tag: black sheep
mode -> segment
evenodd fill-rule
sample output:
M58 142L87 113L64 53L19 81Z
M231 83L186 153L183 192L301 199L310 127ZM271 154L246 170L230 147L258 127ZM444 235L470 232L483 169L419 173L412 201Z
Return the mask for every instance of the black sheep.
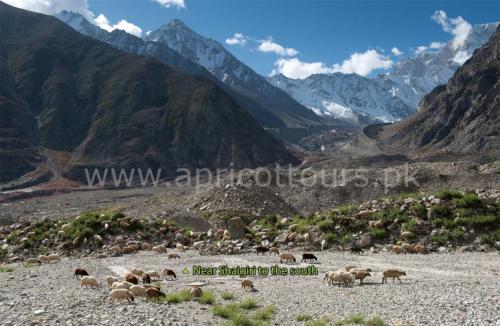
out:
M78 276L89 276L88 272L84 269L80 268L76 268L78 269L75 269L73 278L77 277L78 279Z
M302 255L302 259L301 262L308 261L310 262L314 260L315 261L317 262L318 261L317 257L313 254L309 253L305 253Z

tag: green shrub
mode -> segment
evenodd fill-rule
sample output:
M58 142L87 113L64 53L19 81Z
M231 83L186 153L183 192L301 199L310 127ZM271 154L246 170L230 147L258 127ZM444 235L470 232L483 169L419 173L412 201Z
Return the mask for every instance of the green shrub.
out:
M448 206L435 204L430 207L433 209L435 217L448 218L452 216L452 211L447 207Z
M275 311L275 307L272 305L271 305L264 308L257 310L254 315L253 318L257 320L263 321L267 321L271 319Z
M439 234L441 235L437 235L431 236L431 241L437 244L438 245L445 245L447 243L448 239L448 238L447 234Z
M7 266L1 266L0 264L0 273L9 272L13 272L15 269L11 267Z
M199 299L199 302L203 304L209 304L211 305L215 303L216 301L215 295L213 291L204 291Z
M461 225L478 226L496 223L500 223L500 218L494 215L474 215L472 216L466 216L459 218L456 220L456 224Z
M339 213L344 215L348 215L349 214L354 210L355 206L353 205L342 205L344 206L339 206L338 209Z
M240 303L240 307L243 309L244 309L248 310L257 308L258 305L256 300L253 298L246 298Z
M235 296L234 295L232 292L225 291L221 293L221 298L224 300L233 300Z
M3 258L7 256L8 252L8 250L1 247L0 248L0 258Z
M448 190L442 190L437 193L436 196L437 197L444 200L450 200L456 198L462 198L463 194L459 191L453 190L446 189Z
M308 314L303 314L305 313L301 314L300 314L296 316L296 321L308 321L312 319L312 316Z
M412 205L411 209L416 216L420 218L426 218L427 214L427 210L425 206L421 204L417 204L413 206Z
M307 321L305 324L305 326L324 326L328 325L328 319L326 318L322 318L320 319L316 319Z
M476 194L472 193L467 193L460 198L455 198L453 199L453 203L456 207L461 208L479 208L483 205L480 199Z
M321 231L325 233L331 232L335 230L335 223L332 221L326 220L319 222L318 226L320 230Z
M385 324L383 320L379 317L378 316L374 316L366 321L365 325L370 326L384 326Z
M233 304L219 305L215 305L212 310L213 314L217 316L228 319L237 315L240 309L240 305L236 303L231 303Z
M335 233L329 232L331 233L327 233L324 237L324 238L328 244L333 244L337 239L337 235Z
M373 238L378 239L384 239L389 237L389 234L387 230L383 228L379 228L381 229L374 229L369 231L369 233Z
M459 240L463 238L465 234L465 232L460 228L454 228L450 233L450 238L453 240Z

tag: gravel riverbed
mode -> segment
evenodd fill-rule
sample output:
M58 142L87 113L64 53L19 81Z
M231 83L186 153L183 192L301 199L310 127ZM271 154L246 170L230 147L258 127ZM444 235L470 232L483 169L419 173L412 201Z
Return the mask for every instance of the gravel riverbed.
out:
M103 279L108 275L122 276L133 267L160 271L167 267L175 270L178 276L175 281L162 281L162 289L168 293L185 289L190 282L205 281L204 290L212 290L216 293L217 303L237 302L247 297L254 297L261 307L272 304L277 307L270 324L279 325L304 325L296 320L297 314L306 313L316 318L327 317L332 325L337 320L360 314L367 317L379 316L389 325L500 325L500 261L498 253L455 253L420 255L396 255L392 253L384 253L356 255L339 252L318 252L319 263L314 265L320 273L315 276L250 276L258 292L248 292L241 289L239 277L195 276L191 274L192 266L261 266L270 267L277 264L284 267L308 267L305 263L294 265L279 264L276 256L249 254L225 256L200 256L198 252L190 250L179 254L182 259L168 260L165 255L143 252L132 255L99 259L93 258L64 258L58 263L27 267L22 264L13 264L14 271L0 273L0 325L224 325L227 321L213 315L211 306L193 301L170 305L152 303L139 298L133 304L108 302L109 291ZM370 268L374 271L364 285L355 284L351 287L329 287L322 281L324 272L341 268L347 265L353 265ZM80 288L78 280L73 278L73 270L78 267L85 268L91 275L96 276L103 286L99 289ZM408 277L402 277L403 284L395 283L381 284L383 269L396 267L406 271ZM235 300L223 301L219 295L223 290L235 293ZM190 269L189 275L181 272L186 266ZM294 251L298 258L302 252Z

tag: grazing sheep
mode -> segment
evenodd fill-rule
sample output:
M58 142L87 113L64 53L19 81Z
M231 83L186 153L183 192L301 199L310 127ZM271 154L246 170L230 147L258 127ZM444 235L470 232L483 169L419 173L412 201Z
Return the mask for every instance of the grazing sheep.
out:
M155 289L160 290L160 287L154 285L148 284L144 284L142 285L147 291L147 289L152 288L157 288Z
M125 281L126 281L133 284L137 285L139 282L138 277L130 273L127 273L125 277Z
M414 251L417 253L428 254L428 250L425 246L420 244L417 244L413 246Z
M137 252L137 248L134 246L131 245L123 247L122 252L124 254L132 254Z
M165 280L167 277L171 280L176 279L176 275L174 271L170 269L165 269L164 268L163 273Z
M110 292L110 298L109 296L110 301L127 299L126 300L130 303L132 303L134 300L134 294L130 291L126 289L115 289Z
M153 287L151 288L146 289L146 297L149 299L155 298L166 297L166 294L160 291L159 289Z
M370 228L379 229L377 228L382 228L384 225L385 224L383 220L380 219L376 221L369 221L368 225Z
M142 280L143 284L149 284L151 283L151 279L149 275L145 273L143 273L142 276Z
M245 279L241 281L241 287L244 289L250 289L250 290L254 289L254 286L252 281L248 279Z
M141 271L143 270L136 268L134 268L129 272L137 276L142 276L144 272L145 271Z
M165 245L155 245L157 246L153 246L152 249L154 251L157 253L163 253L167 252L167 249Z
M277 255L279 255L279 249L276 247L273 247L269 248L269 250L270 254L275 253Z
M134 296L139 297L146 297L146 290L143 286L137 285L132 285L134 286L130 287L129 291L133 293Z
M353 275L349 272L341 271L337 271L333 273L332 272L329 276L328 282L329 286L335 282L337 282L339 286L343 285L348 286L352 284L353 284Z
M302 253L302 258L301 262L308 261L310 262L314 260L315 261L317 262L318 260L316 256L314 254L310 253L304 253L303 255Z
M356 266L351 265L347 265L346 267L345 265L345 270L348 271L349 271L354 268L356 268Z
M176 245L176 249L179 251L183 252L185 250L184 246L180 243L177 243Z
M141 246L143 250L151 251L153 247L151 244L147 243L141 243L143 244Z
M388 269L383 272L383 276L382 283L387 283L387 278L393 278L393 284L396 277L402 285L402 282L400 278L400 276L406 276L406 275L405 271L401 271L396 269Z
M84 269L80 268L76 268L74 272L74 274L73 278L77 277L78 279L78 276L89 276L88 272Z
M108 251L109 252L113 255L115 256L123 254L122 253L122 249L118 246L113 246L109 248Z
M121 281L123 282L116 282L112 284L112 289L130 289L131 286L133 286L133 284L129 282L125 281Z
M327 272L326 272L322 282L325 282L326 279L327 282L329 286L330 284L330 282L329 281L332 274L336 272L332 271L329 271Z
M416 252L413 245L406 243L404 243L400 246L408 253L416 253Z
M401 253L406 254L407 252L403 246L395 245L393 245L392 249L396 254L400 254Z
M25 262L28 264L36 264L41 265L42 263L42 261L40 259L36 258L29 258L31 259L27 259Z
M60 262L61 260L61 259L58 254L52 254L47 256L48 260L48 262Z
M193 295L193 297L194 297L198 298L202 296L203 292L201 288L197 286L193 286L189 289L189 293Z
M284 260L286 263L291 262L296 262L296 259L292 254L288 253L284 253L279 256L280 258L280 263L283 263Z
M40 255L39 257L38 255L38 260L39 260L43 263L49 263L49 259L48 256L44 255Z
M356 254L362 254L363 252L362 248L357 246L353 246L350 248L350 252Z
M96 279L95 277L89 276L83 276L80 280L80 286L83 287L85 286L86 287L90 286L92 288L96 287L100 287L100 285Z
M180 256L178 254L172 253L170 254L168 254L168 259L180 259Z
M362 270L354 269L349 272L354 276L354 279L358 279L360 280L360 284L363 284L363 279L367 277L367 276L371 276L370 272L366 270Z
M147 274L151 279L152 280L159 280L161 279L161 275L156 271L152 270L148 271L146 271L145 274Z
M123 237L121 236L117 236L119 237L115 238L114 243L114 245L119 246L120 246L120 247L124 245L125 241Z
M108 276L106 277L106 281L108 285L108 286L112 286L115 282L120 282L120 280L116 277L112 276Z
M261 246L258 246L254 249L256 249L256 253L258 254L263 253L261 254L265 254L265 253L270 251L269 248Z

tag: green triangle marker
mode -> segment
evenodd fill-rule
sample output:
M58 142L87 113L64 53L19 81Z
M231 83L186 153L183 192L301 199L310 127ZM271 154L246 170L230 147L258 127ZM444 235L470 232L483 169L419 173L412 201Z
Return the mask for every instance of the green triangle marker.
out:
M185 267L182 272L184 274L189 274L189 270L188 267Z

